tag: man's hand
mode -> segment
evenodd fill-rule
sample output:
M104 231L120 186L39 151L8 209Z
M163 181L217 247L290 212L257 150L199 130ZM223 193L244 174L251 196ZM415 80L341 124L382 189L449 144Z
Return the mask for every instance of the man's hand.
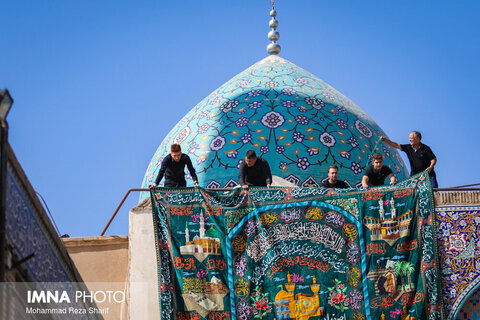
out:
M267 188L270 188L271 185L269 184L267 184Z
M362 188L368 189L367 188L369 187L368 184L369 179L368 176L363 176L362 179Z
M385 136L380 136L380 140L383 142L387 143L388 145L397 149L401 150L401 145L396 142L392 141Z
M154 187L159 186L155 183L151 184L147 187L151 189L152 188L156 188Z
M242 187L244 190L248 190L248 185L242 185Z
M199 187L199 185L197 181L194 181L194 187Z
M396 184L397 182L397 178L393 175L394 176L390 177L390 185L392 185L392 186Z

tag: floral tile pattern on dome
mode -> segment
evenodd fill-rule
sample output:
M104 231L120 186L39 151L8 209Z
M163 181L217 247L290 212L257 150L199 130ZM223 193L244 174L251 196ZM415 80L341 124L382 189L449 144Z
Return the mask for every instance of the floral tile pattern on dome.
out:
M379 135L385 135L384 131L369 117L351 101L326 83L299 67L277 56L269 56L233 78L205 98L188 113L171 131L158 148L147 170L143 183L144 188L154 180L163 157L169 153L169 146L173 143L179 143L185 152L190 155L197 171L200 185L205 186L214 180L225 186L231 179L237 179L238 174L237 170L248 149L252 149L269 162L272 174L283 178L294 175L299 178L297 185L307 184L314 180L318 184L320 180L327 176L328 165L335 164L340 168L339 177L348 181L351 186L360 182L364 170L368 165L368 158L373 151L379 151L389 155L385 161L401 180L407 176L407 170L397 151L388 146L377 144Z

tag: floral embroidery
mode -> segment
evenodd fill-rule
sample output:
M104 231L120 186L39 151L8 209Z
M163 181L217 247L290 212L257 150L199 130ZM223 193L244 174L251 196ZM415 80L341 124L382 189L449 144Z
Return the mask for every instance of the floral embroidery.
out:
M346 310L349 304L349 300L345 298L345 293L347 289L347 288L340 280L336 279L334 281L334 285L333 287L329 287L328 290L330 291L328 299L328 304L341 311L342 311Z
M269 294L268 292L261 292L261 287L257 286L254 291L251 295L251 300L253 303L252 311L255 318L262 318L268 314L272 313L272 307L268 298Z

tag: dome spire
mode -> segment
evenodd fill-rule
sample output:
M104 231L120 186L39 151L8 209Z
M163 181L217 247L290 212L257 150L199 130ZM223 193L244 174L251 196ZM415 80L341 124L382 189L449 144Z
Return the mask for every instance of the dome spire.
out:
M268 54L272 55L276 55L280 53L281 49L280 45L276 43L280 36L278 31L275 30L278 26L278 22L275 18L277 14L274 7L275 1L276 0L271 0L272 8L270 12L270 16L272 17L269 23L269 25L272 29L268 34L268 39L272 42L267 46L267 50Z

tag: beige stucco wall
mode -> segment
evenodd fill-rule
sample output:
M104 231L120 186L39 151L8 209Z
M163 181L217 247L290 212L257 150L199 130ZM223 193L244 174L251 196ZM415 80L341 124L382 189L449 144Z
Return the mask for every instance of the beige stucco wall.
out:
M102 311L103 319L110 320L115 320L128 319L128 282L129 242L127 236L104 236L100 237L66 238L62 239L73 261L88 289L93 292L99 292L97 296L97 307ZM108 294L111 290L110 299L104 297ZM125 302L121 303L123 299L123 294L125 298ZM104 302L98 302L104 299Z
M121 305L109 305L97 304L99 308L109 307L109 313L103 315L105 319L154 320L161 319L158 294L157 262L153 228L152 210L149 198L144 200L136 207L131 209L129 217L129 236L112 236L73 238L64 239L65 245L80 274L90 290L104 290L103 287L117 285L116 290L123 290L126 295L126 303Z
M130 257L129 268L130 289L129 312L129 319L154 320L161 319L159 304L157 266L157 262L151 203L149 197L130 211L129 220Z

